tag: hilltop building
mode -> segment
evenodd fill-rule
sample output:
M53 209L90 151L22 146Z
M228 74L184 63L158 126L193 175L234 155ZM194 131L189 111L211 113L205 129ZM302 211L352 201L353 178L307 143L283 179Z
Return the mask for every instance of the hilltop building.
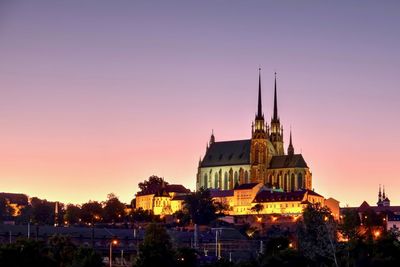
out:
M250 183L261 183L270 188L281 188L285 193L302 189L312 190L312 175L306 162L301 154L296 154L293 145L291 131L289 145L285 155L283 136L283 127L280 122L280 118L278 113L277 84L276 73L275 73L273 114L269 125L265 120L262 105L262 101L261 74L259 69L258 94L258 104L254 122L251 127L251 139L228 141L217 141L213 132L207 147L204 157L199 162L196 183L196 189L205 188L227 190L234 189L235 186Z
M11 193L1 192L0 194L0 198L6 199L5 200L7 205L9 205L12 209L12 216L17 216L21 214L21 210L27 206L29 202L28 196L24 194L16 193Z
M379 207L386 207L390 206L390 201L388 197L387 197L385 193L385 189L383 185L383 195L381 191L381 186L379 186L378 200L377 205Z
M307 205L312 204L327 205L334 213L336 219L339 215L339 202L333 199L324 200L325 198L312 190L312 174L302 154L296 154L293 143L291 130L286 154L283 139L283 129L278 112L277 87L276 72L274 84L274 100L273 113L269 125L265 120L262 105L261 73L259 69L257 113L251 127L251 139L227 141L217 141L213 132L210 138L204 157L199 162L196 180L196 189L204 188L209 189L214 202L219 202L227 207L226 215L271 215L278 214L292 216L299 216ZM184 197L188 192L173 193L168 187L158 192L143 194L138 193L136 199L136 208L142 208L146 210L152 210L155 215L169 215L182 208Z
M281 189L276 189L268 188L262 183L248 183L239 185L232 190L227 190L211 189L211 195L215 203L216 202L220 202L228 207L227 214L232 215L270 214L293 215L300 215L305 207L309 204L318 204L323 206L325 201L324 197L311 190L305 189L301 189L289 192L285 192Z
M163 184L162 188L155 192L145 192L147 193L138 192L136 195L136 200L135 204L137 209L150 210L156 215L170 215L182 209L184 197L191 192L182 185L175 184L169 185Z

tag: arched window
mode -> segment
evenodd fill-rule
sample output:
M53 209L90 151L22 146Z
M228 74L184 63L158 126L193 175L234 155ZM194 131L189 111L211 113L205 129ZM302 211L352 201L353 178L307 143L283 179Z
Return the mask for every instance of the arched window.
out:
M214 188L217 189L218 187L218 180L219 176L218 178L218 172L216 172L215 175Z
M284 183L283 187L284 191L288 191L289 186L288 183L289 181L288 174L285 174L284 177Z
M270 175L268 177L268 187L272 187L273 185L273 177L274 176Z
M303 177L301 173L299 173L297 178L298 180L298 188L304 188L303 179Z
M277 183L279 188L282 189L283 188L282 175L280 174L278 174L278 178Z
M294 191L295 189L295 176L292 172L291 177L291 191Z
M234 176L234 183L235 185L240 182L239 181L238 173L239 172L235 171Z
M245 183L249 183L249 175L247 169L244 174L244 179Z
M229 173L225 172L224 177L224 189L226 190L230 189L227 187L229 186L228 183L228 174Z
M203 186L204 188L208 188L208 178L207 173L205 173L203 179Z

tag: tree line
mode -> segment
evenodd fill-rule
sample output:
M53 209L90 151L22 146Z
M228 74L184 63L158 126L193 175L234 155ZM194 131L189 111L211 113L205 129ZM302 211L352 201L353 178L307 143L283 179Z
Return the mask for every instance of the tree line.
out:
M65 224L69 225L103 223L120 223L125 221L132 217L130 205L121 202L117 196L111 193L107 195L107 200L102 202L94 201L89 201L80 205L70 204L66 205L60 202L52 202L45 199L40 199L36 197L31 198L30 203L19 210L19 215L12 218L18 223L28 223L28 222L45 225L60 225ZM3 221L11 215L14 211L7 201L0 199L0 221Z
M215 259L211 262L204 261L198 252L190 248L181 248L173 244L164 227L160 224L149 224L144 239L133 266L142 267L154 266L175 267L185 266L190 267L206 266L211 267L278 267L283 266L310 267L365 267L400 266L400 251L399 232L392 230L388 231L384 228L379 215L368 209L361 217L356 210L349 210L344 213L341 221L335 221L328 208L310 204L304 211L302 217L296 224L296 231L292 232L283 229L271 227L261 239L265 242L265 246L258 256L251 259L233 262L228 259Z

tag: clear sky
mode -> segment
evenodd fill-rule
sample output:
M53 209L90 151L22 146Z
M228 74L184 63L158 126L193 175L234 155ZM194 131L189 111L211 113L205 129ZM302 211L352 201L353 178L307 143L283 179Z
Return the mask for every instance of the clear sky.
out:
M263 100L264 112L269 119L272 113L273 73L277 70L279 114L285 131L286 148L291 125L296 152L302 152L313 174L313 186L320 194L340 200L342 205L358 205L364 200L376 204L378 184L384 184L393 204L400 204L400 119L400 1L394 1L92 1L38 1L0 0L0 191L17 192L63 202L81 203L90 200L105 200L107 193L113 192L126 202L133 198L139 182L153 174L194 189L198 160L203 154L213 128L217 140L250 139L251 125L256 109L257 98L258 67L262 66Z

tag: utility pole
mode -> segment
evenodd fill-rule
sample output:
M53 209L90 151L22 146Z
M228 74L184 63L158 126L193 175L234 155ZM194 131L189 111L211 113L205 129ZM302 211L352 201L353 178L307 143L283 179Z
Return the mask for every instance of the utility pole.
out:
M221 234L223 229L224 228L211 228L211 230L215 230L215 255L219 260L221 257L221 245L220 238L219 234Z
M30 239L30 220L28 220L27 231L27 239Z

